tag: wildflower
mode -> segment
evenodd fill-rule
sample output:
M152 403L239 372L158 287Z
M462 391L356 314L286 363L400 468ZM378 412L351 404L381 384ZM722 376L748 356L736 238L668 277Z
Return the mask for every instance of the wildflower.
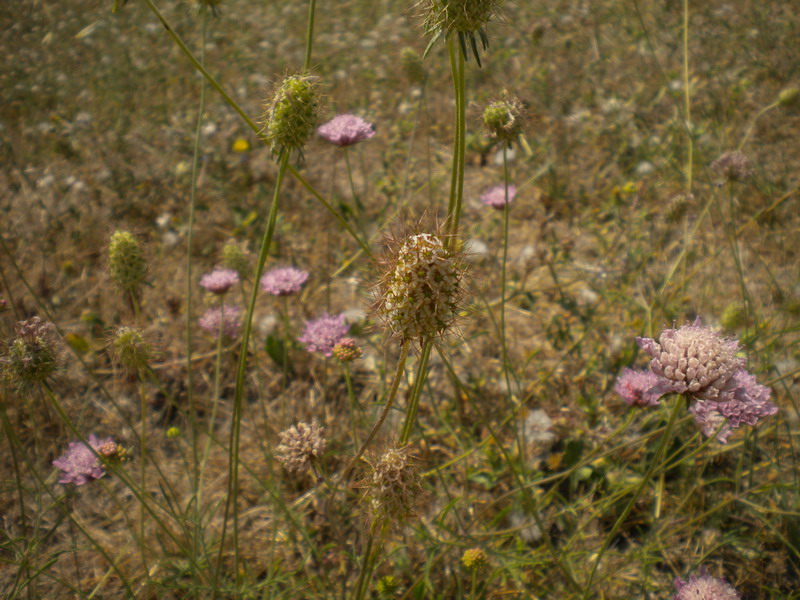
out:
M355 341L351 338L343 338L333 347L332 352L334 357L341 362L348 363L362 356L363 352L360 347L357 346Z
M480 62L477 45L479 40L484 50L488 47L488 38L483 29L489 22L497 17L499 8L503 0L420 0L424 13L424 27L426 32L435 36L445 38L453 33L457 33L463 52L465 59L468 41L479 66Z
M380 518L388 518L392 521L402 521L414 514L414 506L422 490L420 474L409 446L405 446L401 448L393 447L386 451L374 465L372 475L369 481L369 488L368 495L372 508Z
M427 78L427 72L423 65L422 59L414 49L409 47L401 49L400 58L404 74L411 84L422 85Z
M520 100L505 93L506 98L489 104L484 111L483 120L491 138L504 143L509 146L522 134L526 116L526 108Z
M271 100L266 110L265 119L265 134L271 145L273 152L281 153L287 151L301 150L311 136L317 123L317 115L318 105L315 78L307 76L296 75L285 78Z
M330 358L333 354L333 349L342 339L347 334L349 327L345 322L344 313L334 317L326 313L319 318L305 322L305 327L303 335L297 340L306 345L306 350L310 352L319 352Z
M19 390L27 389L35 383L43 381L56 370L58 363L58 354L52 338L52 324L41 320L38 316L27 320L19 322L16 327L16 337L7 348L6 355L0 360L6 380Z
M300 421L298 424L279 434L281 442L277 449L277 457L288 471L300 473L309 469L322 455L327 444L326 440L322 436L323 429L316 422L309 425Z
M402 339L418 340L442 334L454 324L462 292L463 269L460 264L460 257L454 252L445 248L440 237L432 234L423 233L408 237L396 254L387 261L389 266L378 288L378 311L387 324L393 335Z
M467 550L462 554L461 561L467 571L473 572L478 571L485 567L488 563L488 558L484 550L480 548L472 548Z
M136 370L145 368L152 357L152 348L143 338L141 334L136 330L128 327L123 327L118 330L113 343L114 350L118 361L123 366L132 370Z
M672 600L740 600L741 597L738 592L723 579L717 579L708 574L705 570L701 570L700 576L691 576L687 583L680 578L676 578L674 583L677 593Z
M275 268L265 273L261 279L261 286L264 291L275 296L286 296L298 293L306 282L309 276L308 272L292 267L283 267L281 268Z
M490 187L481 195L480 199L482 203L495 209L502 210L513 201L516 195L517 189L515 185L512 184L508 186L507 197L508 195L508 200L506 203L506 190L505 185L498 185Z
M166 437L169 439L174 439L178 438L181 434L181 430L177 427L175 426L171 426L173 427L168 428L166 432Z
M115 284L124 292L138 296L147 271L147 264L141 247L133 235L126 231L115 231L111 238L108 250L109 254L109 273Z
M239 275L240 279L244 277L249 267L249 262L246 254L237 243L232 240L224 245L222 249L222 263L225 268L235 271Z
M239 274L234 269L217 269L203 276L200 281L200 286L214 294L221 295L225 294L231 287L239 282Z
M649 391L659 382L657 375L651 371L647 370L636 371L625 367L615 383L614 390L627 404L638 407L657 406L660 394L654 394Z
M236 153L247 153L250 149L250 144L248 140L240 137L235 139L231 146L231 150Z
M78 486L83 485L94 479L98 479L104 476L105 470L89 447L82 442L70 442L66 453L51 463L62 471L59 483L66 484L73 483ZM88 437L88 442L97 453L109 458L115 457L120 449L110 436L102 440L91 433Z
M337 146L344 147L358 143L373 137L376 133L373 125L362 118L351 114L341 114L320 126L317 130L317 134L327 141Z
M777 406L770 401L771 391L768 387L757 384L755 376L744 370L740 370L734 376L737 387L733 400L719 403L719 410L727 418L730 425L735 428L743 423L754 427L763 418L777 414L778 410Z
M727 182L732 182L743 181L747 179L753 174L754 170L750 161L740 150L725 152L710 165L712 169L723 178L720 184Z
M206 331L215 335L218 335L220 328L220 323L222 320L222 334L227 337L232 338L236 337L241 326L241 322L240 318L241 310L237 305L224 304L222 308L216 307L210 307L198 321L199 326Z

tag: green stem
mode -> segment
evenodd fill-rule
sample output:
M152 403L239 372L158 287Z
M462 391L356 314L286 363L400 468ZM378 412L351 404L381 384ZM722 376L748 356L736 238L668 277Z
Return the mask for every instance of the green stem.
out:
M433 343L433 339L429 338L424 341L420 356L418 363L417 374L407 408L406 418L402 428L398 444L399 446L403 446L408 442L416 420L416 415L418 408L422 389L427 376L427 365Z
M372 551L375 539L375 532L377 525L377 521L375 521L370 528L368 539L363 556L361 568L355 589L354 600L362 600L371 574L371 561Z
M289 313L288 296L283 296L283 331L284 335L282 353L282 367L284 379L284 388L288 390L289 382L288 364L289 365L288 353L290 341L290 326ZM285 394L284 395L284 406L286 401Z
M462 206L465 154L465 137L466 127L465 104L465 75L463 54L456 48L454 36L449 36L448 45L455 100L455 131L450 193L447 217L449 230L448 245L454 244L458 233L459 223Z
M693 127L691 119L690 89L689 70L689 54L688 50L689 30L689 0L684 0L683 5L683 81L685 108L685 116L688 139L686 173L686 192L691 194L693 177Z
M366 238L364 230L359 207L360 203L359 197L354 185L351 166L349 158L349 152L347 147L344 147L343 150L351 193L353 200L353 208L355 215L357 225L362 235Z
M349 362L344 362L343 368L348 394L350 409L351 429L354 448L358 448L359 444L357 434L357 417L356 413L358 405L353 389Z
M640 497L644 489L649 483L657 466L660 464L661 458L670 440L677 417L683 403L681 398L675 398L666 429L661 437L658 447L640 483L635 490L632 497L605 538L601 547L596 556L589 576L583 591L582 600L586 600L590 597L592 583L601 560L619 529Z
M304 71L307 72L310 70L313 40L315 17L316 0L310 0L309 6L306 42L306 46L304 64Z
M505 321L505 307L506 291L508 244L509 232L509 179L507 159L507 145L503 145L503 165L505 202L503 210L503 220L504 224L503 235L503 250L501 276L500 330L502 359L503 363L504 375L509 396L511 398L511 388L510 384Z
M224 300L220 296L220 321L218 330L214 377L214 388L212 400L212 409L207 430L207 437L200 465L198 487L196 495L197 501L197 511L202 511L203 480L212 442L219 402L221 382L221 358L223 353L224 311ZM198 517L198 526L200 520Z
M141 494L147 497L146 478L147 440L146 434L147 398L142 373L138 372L140 400L141 434L140 482ZM149 573L149 569L145 557L144 549L146 546L145 535L146 510L143 502L140 505L140 535L142 551L142 557L146 571Z

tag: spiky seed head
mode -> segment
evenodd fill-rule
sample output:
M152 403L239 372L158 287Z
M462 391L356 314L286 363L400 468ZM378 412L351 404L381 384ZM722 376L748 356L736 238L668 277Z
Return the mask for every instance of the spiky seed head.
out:
M421 0L420 5L424 14L424 28L429 34L438 35L454 33L473 33L478 32L492 20L497 17L503 0Z
M388 267L378 287L378 311L390 330L393 336L406 340L419 341L443 334L454 325L463 291L463 270L461 256L458 252L444 247L442 237L436 234L422 233L407 237L399 247L398 251L386 261Z
M375 462L372 474L368 481L369 487L368 497L373 511L378 519L388 519L394 522L401 522L413 515L416 503L422 490L420 473L415 459L411 454L411 446L391 447Z
M139 331L133 328L127 327L122 327L117 332L113 341L113 349L118 363L124 367L133 371L144 369L148 364L152 358L152 346L146 342Z
M789 87L784 89L779 93L777 101L779 105L786 107L794 106L800 103L800 88L794 87Z
M112 234L109 246L109 273L115 284L124 292L138 296L145 278L147 270L147 263L142 249L139 243L131 233L117 230Z
M424 66L422 59L418 53L412 47L406 47L401 50L400 56L403 73L412 85L422 85L425 81L427 77L427 71Z
M484 550L476 547L476 548L467 549L462 555L461 560L462 564L468 571L472 572L479 571L488 565L488 558Z
M277 449L277 457L284 465L287 471L298 473L306 472L314 463L319 460L324 452L327 443L321 433L325 430L316 423L308 424L300 421L298 424L279 434L281 442Z
M391 575L387 575L379 579L376 585L376 589L380 598L388 600L395 597L400 588L400 583L397 578Z
M343 338L332 348L333 356L342 363L348 363L361 357L363 353L362 349L357 344L355 340L351 338Z
M19 391L27 390L35 384L44 380L58 368L58 352L52 334L52 324L37 317L32 318L18 323L16 327L16 336L8 346L0 364L3 374L3 378L10 387Z
M744 181L750 178L754 171L753 167L749 159L739 150L725 152L711 164L712 170L716 172L722 179L719 183Z
M240 278L244 279L249 269L249 261L246 253L235 241L231 240L222 247L222 257L221 261L223 266L238 273Z
M515 97L505 94L505 98L491 103L484 109L483 120L491 138L511 146L523 132L527 112L523 103Z
M273 151L277 153L284 152L301 151L314 132L317 122L318 103L316 78L303 75L293 75L285 78L268 104L265 116L265 132Z

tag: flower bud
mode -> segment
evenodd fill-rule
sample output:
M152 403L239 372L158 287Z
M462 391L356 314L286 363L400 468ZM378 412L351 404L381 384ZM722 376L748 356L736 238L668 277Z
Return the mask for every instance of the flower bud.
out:
M118 330L113 342L114 350L118 363L124 367L133 371L144 369L152 358L152 348L150 344L145 341L139 331L135 329L127 327L123 327Z
M513 97L508 97L507 99L496 101L488 105L484 111L483 116L484 123L493 139L503 142L509 146L515 141L523 131L526 113L525 108L521 101Z
M147 268L145 257L140 245L133 235L126 231L116 231L111 237L109 248L109 270L111 278L121 290L134 296L138 296L146 274Z
M362 356L363 352L352 338L343 338L332 348L333 356L342 363L348 363Z
M473 548L465 551L461 557L461 561L463 565L468 571L473 572L478 571L488 565L488 558L484 550L480 548Z
M779 94L777 101L779 105L786 107L797 105L800 100L800 88L794 87L784 88Z
M423 64L422 59L416 51L410 47L406 47L401 50L400 56L403 73L412 85L422 85L425 81L427 77L427 72Z
M290 152L297 150L301 151L314 132L317 121L318 102L314 78L307 76L296 75L285 78L268 105L265 117L265 132L273 151L277 153Z

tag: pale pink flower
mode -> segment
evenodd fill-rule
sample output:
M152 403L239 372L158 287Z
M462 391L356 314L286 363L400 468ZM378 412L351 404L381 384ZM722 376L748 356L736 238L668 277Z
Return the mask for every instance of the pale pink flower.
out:
M635 370L625 367L615 383L614 390L628 405L642 407L657 406L660 394L654 394L649 391L658 384L658 377L652 372L648 370Z
M58 482L64 484L72 483L79 486L87 483L92 480L102 478L105 473L104 469L97 457L83 442L70 442L66 453L52 462L53 465L62 471L60 478ZM116 448L112 438L99 439L94 434L90 434L87 441L95 451L104 455L109 454L108 448Z
M317 130L318 135L327 141L340 147L352 145L368 139L375 135L375 130L373 125L360 117L350 114L341 114L322 125Z
M481 202L486 205L498 210L502 210L506 205L506 195L505 186L501 184L490 187L480 197ZM508 204L510 205L516 196L517 190L516 186L511 183L508 187Z
M220 307L210 307L198 321L199 326L206 331L216 336L219 332L220 326L220 322L222 319L222 331L223 335L230 338L234 338L238 333L241 326L241 310L238 306L225 304L220 310Z
M266 272L262 277L260 282L263 290L268 293L277 296L286 296L298 293L309 278L309 273L300 269L292 267L279 267Z
M672 600L740 600L741 597L735 589L723 579L714 578L702 569L700 575L694 575L689 578L689 581L684 581L680 578L676 578L674 583L677 593Z
M298 340L306 345L306 350L310 352L318 352L323 354L327 357L333 356L333 349L336 344L342 340L349 330L349 326L345 322L345 317L343 313L337 316L332 316L328 314L322 314L324 315L314 320L306 321L304 333Z
M203 276L200 281L200 286L212 293L220 295L225 294L231 287L239 282L239 276L237 272L231 269L215 269L215 270Z

